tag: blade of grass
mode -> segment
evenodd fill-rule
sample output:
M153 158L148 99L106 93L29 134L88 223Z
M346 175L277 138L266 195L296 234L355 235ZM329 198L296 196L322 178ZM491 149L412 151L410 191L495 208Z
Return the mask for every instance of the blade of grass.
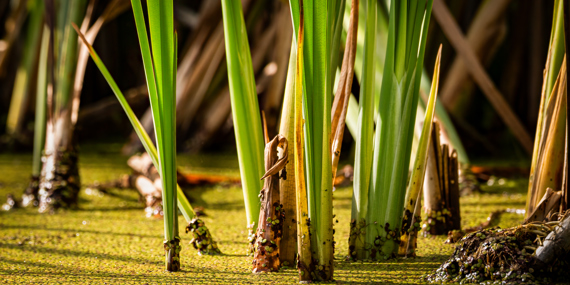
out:
M429 148L436 103L438 92L441 54L442 46L440 45L435 63L431 88L420 139L412 172L408 190L407 189L405 200L405 210L403 214L402 229L402 235L398 254L407 256L410 255L415 256L416 240L419 228L420 216L417 205L421 202L419 200L424 180Z
M296 202L296 181L294 143L295 141L295 82L297 59L297 54L296 45L293 40L291 48L283 101L279 134L283 136L292 144L288 149L288 157L291 158L285 169L287 176L280 180L280 198L285 214L285 218L283 226L283 238L281 242L280 256L280 260L292 265L296 263L296 245L297 227L295 222L287 217L297 217Z
M304 37L304 27L302 1L301 1L299 29L297 39L296 65L294 83L294 158L295 174L296 198L297 214L296 218L297 222L297 242L299 278L300 282L312 280L312 254L311 249L310 226L308 222L309 213L306 184L305 185L304 155L303 104L303 97Z
M364 43L364 49L361 86L360 93L360 101L358 115L358 129L356 141L354 180L351 221L351 235L349 239L350 256L354 259L361 259L365 258L365 236L360 234L366 229L366 221L368 210L369 190L371 178L372 166L373 148L370 142L373 140L374 130L374 111L375 75L374 70L375 60L376 30L377 12L375 0L368 0L365 2L366 12L366 29Z
M263 141L257 96L255 89L255 83L250 52L241 4L241 1L227 0L222 0L222 6L227 65L234 125L234 131L236 138L240 168L248 226L251 234L255 231L260 209L258 195L262 185L259 178L263 176Z
M99 69L117 98L132 125L135 132L141 141L146 151L151 158L155 167L159 170L159 160L158 152L150 137L130 107L126 99L104 64L91 45L83 38L82 34L79 34L80 38L87 47L92 59ZM193 208L181 189L177 184L178 207L187 221L190 222L196 217Z

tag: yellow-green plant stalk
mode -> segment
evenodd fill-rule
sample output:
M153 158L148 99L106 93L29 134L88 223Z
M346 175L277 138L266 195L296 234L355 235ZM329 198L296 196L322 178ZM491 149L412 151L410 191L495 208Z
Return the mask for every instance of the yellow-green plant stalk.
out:
M369 205L369 190L371 179L372 167L373 147L372 143L374 132L374 99L375 75L374 68L375 62L376 38L377 4L375 0L367 0L365 2L366 19L365 17L366 29L364 40L363 65L362 66L360 101L358 115L358 129L356 139L356 146L352 208L349 242L349 254L352 259L366 259L367 252L365 248L365 241L367 226L367 216Z
M538 156L533 179L529 193L529 212L526 217L532 220L532 215L548 188L559 190L563 188L564 165L566 141L566 126L567 122L566 118L567 112L566 108L567 96L567 81L566 58L564 58L558 77L553 88L544 113L544 130L541 137Z
M304 156L303 103L303 60L304 56L303 49L304 42L303 21L301 16L297 39L296 65L294 83L294 162L295 172L296 200L297 242L297 249L298 253L297 266L299 273L299 280L302 282L310 282L312 279L313 268L312 259L309 216L307 194L305 181ZM300 12L302 17L302 9Z
M399 248L399 255L409 256L407 255L415 256L415 252L417 239L417 234L420 228L421 216L420 208L421 200L420 202L428 157L428 149L430 145L435 108L438 93L441 52L442 47L440 45L436 59L434 68L432 84L431 88L420 139L418 146L410 180L406 194L402 224L401 237Z
M234 125L234 132L236 139L241 176L250 242L254 242L254 234L257 226L255 225L259 217L260 205L258 196L261 185L260 179L263 175L263 138L256 90L251 57L243 14L241 1L233 0L222 0L222 7L227 67L231 99L232 113Z
M284 170L286 174L280 181L280 199L285 213L285 217L283 227L283 237L281 241L280 258L284 266L293 266L296 262L296 252L297 224L294 222L297 216L296 205L296 185L295 164L294 153L295 115L295 82L297 59L296 44L292 41L290 56L282 108L279 134L285 137L290 145L287 155L290 159Z

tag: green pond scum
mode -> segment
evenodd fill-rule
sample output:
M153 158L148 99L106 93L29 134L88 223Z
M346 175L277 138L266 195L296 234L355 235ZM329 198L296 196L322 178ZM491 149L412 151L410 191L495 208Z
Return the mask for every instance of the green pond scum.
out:
M191 234L181 234L181 272L171 273L164 271L163 228L162 219L145 218L144 205L139 202L136 191L112 189L104 194L94 191L86 191L85 186L97 181L108 181L131 171L126 164L127 157L119 156L119 148L94 146L80 152L80 171L82 187L77 208L69 210L60 210L53 215L39 214L36 208L17 209L11 212L0 211L0 283L46 284L59 283L115 284L120 283L147 284L172 283L187 284L298 283L298 274L294 268L283 268L277 273L251 274L251 256L247 256L247 230L242 226L245 218L242 190L238 187L213 186L185 190L194 206L204 206L207 216L200 218L207 224L223 255L199 255L189 243L192 238ZM336 241L334 283L361 284L371 283L390 284L418 284L424 282L421 277L436 270L453 252L455 245L444 244L446 237L418 237L417 258L389 260L385 262L347 261L349 229L350 215L352 188L341 188L334 191L335 237ZM473 227L484 221L491 212L502 209L524 209L526 196L525 177L513 180L497 179L493 186L482 186L483 193L461 197L462 227ZM31 155L0 154L0 204L5 203L7 194L12 193L19 198L28 184ZM185 172L218 173L233 176L239 176L238 164L234 154L202 156L179 155L179 164ZM508 212L503 214L494 226L505 228L519 225L523 216ZM184 232L184 217L179 215L180 232Z

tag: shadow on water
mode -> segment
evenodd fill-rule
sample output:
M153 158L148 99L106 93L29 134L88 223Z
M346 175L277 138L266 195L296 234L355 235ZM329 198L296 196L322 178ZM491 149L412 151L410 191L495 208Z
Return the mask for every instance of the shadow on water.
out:
M127 233L120 233L108 231L101 231L78 229L51 228L47 227L36 226L22 225L6 225L0 224L0 231L13 229L30 230L52 231L56 231L68 233L84 233L95 234L108 235L121 236L136 237L145 238L160 239L162 235L150 235Z
M32 253L40 253L52 255L57 255L77 257L99 258L111 260L128 262L139 263L153 263L160 264L160 262L153 262L146 259L140 258L135 258L127 256L110 254L106 253L94 253L74 250L64 249L57 249L45 247L10 244L0 244L0 248L5 249L24 251Z

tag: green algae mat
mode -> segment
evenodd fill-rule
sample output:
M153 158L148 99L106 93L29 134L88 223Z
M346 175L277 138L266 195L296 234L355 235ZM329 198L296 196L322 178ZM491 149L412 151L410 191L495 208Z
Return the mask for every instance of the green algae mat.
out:
M277 273L255 275L251 273L251 257L246 256L247 240L246 222L241 189L237 187L212 186L187 190L194 207L203 206L207 216L203 218L225 255L219 256L198 256L188 243L191 238L182 233L181 272L169 273L164 271L162 238L163 220L145 218L142 204L138 202L138 193L128 190L111 190L108 194L87 193L83 186L78 209L60 211L54 215L38 214L35 209L21 209L11 212L0 212L0 283L22 283L26 284L67 283L109 284L126 283L142 284L175 283L185 284L297 283L297 271L290 268ZM335 282L351 284L379 283L386 284L422 284L420 277L434 270L452 253L454 246L444 244L445 237L420 238L418 242L418 257L384 262L346 262L351 200L351 188L341 188L334 191L334 212L338 221L335 225L337 246L335 250ZM496 179L493 186L483 186L484 193L461 198L462 227L474 226L484 221L491 212L496 210L524 208L526 183L523 178L515 180ZM82 154L80 158L80 172L83 185L116 179L122 174L130 171L126 164L126 158L103 148ZM7 193L14 193L19 198L28 181L31 167L31 156L1 154L0 160L0 204L5 203ZM212 155L192 156L180 155L179 163L185 171L238 176L237 161L233 155ZM523 216L512 213L504 213L496 225L504 228L518 225ZM184 232L185 220L179 216L180 232Z

